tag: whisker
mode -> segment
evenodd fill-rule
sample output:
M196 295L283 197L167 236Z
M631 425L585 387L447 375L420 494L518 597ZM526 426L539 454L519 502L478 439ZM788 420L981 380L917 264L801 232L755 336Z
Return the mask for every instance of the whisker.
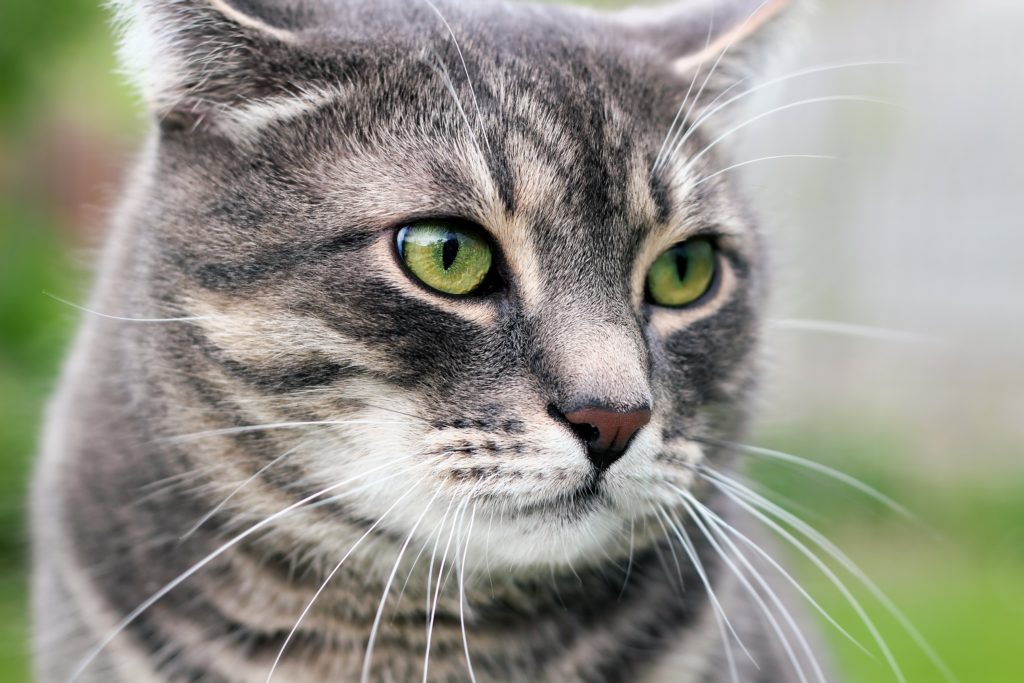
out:
M343 565L365 539L369 537L390 513L414 491L416 486L423 482L427 476L423 476L383 512L377 519L355 542L330 572L307 603L283 642L276 656L266 679L266 683L270 683L273 676L287 648L301 624L317 600ZM427 509L439 493L440 489L434 496L428 504Z
M861 568L842 550L815 528L796 516L755 492L747 490L747 493L764 509L789 524L836 560L847 571L861 582L875 598L899 624L947 681L956 683L956 677L910 620Z
M429 590L429 582L427 592L429 620L427 626L427 634L424 658L424 668L423 682L427 683L429 670L429 658L431 647L433 630L438 606L445 566L452 541L454 537L459 516L465 505L466 500L457 507L452 521L452 525L438 569L438 574L436 582L432 607L430 603ZM438 541L443 530L443 525L439 530ZM431 571L433 566L433 555L431 565Z
M733 627L718 599L711 585L698 554L684 530L673 525L672 521L662 509L658 508L657 513L664 516L687 553L704 586L713 607L712 611L718 628L727 660L727 664L733 683L739 683L738 674L734 657L727 632L731 633L748 658L757 666L756 661L749 652Z
M423 654L423 683L427 683L427 676L430 671L430 644L433 637L434 627L434 619L437 614L437 603L440 597L441 583L441 575L444 571L444 561L447 557L447 552L452 545L452 539L455 534L455 518L452 519L452 530L449 534L449 538L445 544L441 562L437 569L437 584L434 590L434 598L432 607L430 601L430 583L434 570L434 560L437 556L437 549L444 531L444 524L451 511L456 499L452 498L437 528L437 535L434 541L434 548L430 555L430 567L427 573L427 644ZM460 511L456 509L456 517Z
M797 657L777 620L756 590L745 577L743 573L728 556L716 540L716 536L724 542L773 603L796 637L801 648L808 657L817 678L821 683L825 683L825 678L815 655L801 630L778 596L740 550L704 513L709 510L688 492L677 490L682 497L684 506L693 518L695 523L705 535L710 543L729 566L753 598L767 618L778 636L799 678L806 683L806 677Z
M43 289L42 294L58 302L85 313L98 317L110 320L122 322L153 323L161 323L190 322L210 319L210 316L196 316L153 318L136 318L113 315L100 312L93 310L57 296Z
M947 343L945 340L920 333L835 321L808 319L775 319L768 322L771 327L779 329L848 336L879 341L888 341L904 343L940 345Z
M700 63L695 70L688 87L664 140L652 165L652 175L660 165L663 155L669 142L672 138L676 128L681 119L685 121L683 114L684 110L689 114L690 110L686 107L695 84L700 75L703 68L703 63ZM714 23L714 12L712 11L708 28L704 51L706 52L710 46L710 42L713 31Z
M468 672L472 683L476 683L476 679L471 660L465 621L465 569L469 548L475 515L478 503L474 503L466 536L465 545L460 564L459 579L459 600L460 622L462 637Z
M874 487L842 471L812 460L777 450L745 444L718 440L706 437L691 437L694 441L708 445L724 448L737 452L761 456L804 467L845 484L866 495L900 516L910 523L936 537L939 535L928 527L920 518L907 508Z
M269 516L233 537L190 567L150 596L117 623L107 636L88 651L69 676L67 683L75 683L87 669L90 664L107 648L114 639L145 612L165 596L235 545L281 518L324 495L365 476L413 457L410 455L372 469L354 477L327 487L296 502Z
M905 66L906 62L894 61L864 61L835 64L828 64L811 67L791 72L782 76L763 81L732 97L723 101L718 102L734 88L748 79L743 79L730 86L711 102L708 107L673 145L667 158L673 158L682 146L700 127L704 123L720 111L731 105L764 89L801 77L838 70L880 66Z
M832 617L806 590L798 581L794 578L765 550L708 507L700 504L706 519L712 520L719 528L727 531L735 536L747 545L766 561L788 581L814 608L821 615L846 638L866 655L874 659L875 657L860 641L855 638ZM676 487L671 486L680 492Z
M878 646L892 671L900 683L906 683L906 679L887 643L860 603L842 581L818 556L796 537L772 519L746 502L745 498L757 494L718 473L708 470L703 476L743 509L777 533L814 564L842 594L861 620Z
M467 116L447 68L438 55L436 71L441 78L457 109L461 118L472 135L472 141L478 152L482 153L477 142L477 132Z
M724 140L743 129L765 118L791 109L814 104L840 102L856 102L883 105L900 108L900 104L883 98L851 95L833 95L805 99L775 107L767 111L751 117L745 121L734 126L714 139L695 155L687 159L686 163L679 175L683 178L690 171L699 159L703 157Z
M406 467L406 468L393 472L384 475L360 486L332 496L311 503L303 508L304 512L315 510L319 508L332 505L349 497L354 493L372 489L385 482L404 476L414 469L414 467ZM428 465L439 461L439 457L425 460L422 464Z
M416 414L402 411L392 408L371 403L365 401L361 401L362 405L367 407L392 413L419 421L427 424L431 424L429 420Z
M684 585L683 572L681 563L676 552L673 544L669 544L669 549L676 567L679 586L680 591L685 590ZM668 538L672 537L669 531L659 514L656 518L663 531L664 537Z
M430 544L429 541L430 533L424 543L420 543L420 548L410 565L410 569L407 573L401 589L396 600L396 604L401 604L410 582L421 558ZM427 593L429 594L429 575L428 580ZM429 608L429 596L426 602ZM395 620L393 616L392 622Z
M623 583L619 593L618 598L620 601L626 590L633 566L634 561L635 541L635 518L630 518L630 534L629 551L627 564L623 579Z
M208 521L224 508L237 494L267 471L300 448L300 446L295 446L278 456L262 467L232 490L223 500L203 516L178 539L182 541L186 540L195 533Z
M203 479L209 477L215 473L228 469L228 465L224 463L197 466L197 467L139 485L136 490L141 495L133 500L133 504L138 504L168 492L176 490L192 490L200 488L204 484L192 484L196 480Z
M371 670L371 665L374 647L383 614L383 610L403 556L408 546L427 513L440 492L440 487L426 506L413 526L400 549L393 568L388 578L372 625L364 658L361 679L362 683L368 683Z
M690 118L696 105L707 86L710 82L712 77L719 67L726 54L733 48L738 38L742 35L743 31L749 23L757 14L761 9L774 0L764 0L750 12L742 24L737 27L733 33L733 36L718 56L705 78L686 115L686 121ZM678 146L674 146L672 154L673 155Z
M836 161L840 158L829 155L795 154L788 154L786 155L774 155L761 157L734 164L705 176L693 184L695 188L721 175L740 168L759 163L774 160L793 159L829 160Z
M434 3L430 0L421 0L427 4L443 23L451 38L460 60L473 101L474 106L476 111L479 128L479 133L492 156L493 152L486 134L482 113L468 69L461 47L451 26L447 20Z

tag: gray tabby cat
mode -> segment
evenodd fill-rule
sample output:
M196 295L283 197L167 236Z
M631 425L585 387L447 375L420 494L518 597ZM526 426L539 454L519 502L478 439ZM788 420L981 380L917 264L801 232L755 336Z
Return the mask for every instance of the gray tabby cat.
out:
M566 7L428 0L119 0L124 58L153 113L153 129L115 221L86 319L50 412L34 493L36 666L38 681L662 681L686 682L822 680L813 652L778 596L752 567L757 553L728 526L735 510L724 443L741 437L756 376L760 312L765 299L765 251L753 220L722 169L720 104L749 89L748 74L783 15L784 0L693 0L617 13Z

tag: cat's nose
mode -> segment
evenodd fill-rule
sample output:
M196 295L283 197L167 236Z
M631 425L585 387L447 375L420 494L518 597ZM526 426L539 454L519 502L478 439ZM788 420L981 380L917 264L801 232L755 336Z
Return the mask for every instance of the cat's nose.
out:
M646 407L625 411L618 411L600 405L584 407L563 414L573 430L586 445L589 458L599 473L603 472L622 456L634 435L651 420L651 411Z

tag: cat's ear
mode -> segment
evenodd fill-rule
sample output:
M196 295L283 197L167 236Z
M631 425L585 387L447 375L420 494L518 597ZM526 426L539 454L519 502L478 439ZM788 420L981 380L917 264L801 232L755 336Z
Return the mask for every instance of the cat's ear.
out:
M300 49L301 15L290 2L271 2L267 0L110 0L121 32L119 54L122 67L150 108L166 125L193 127L242 104L261 101L294 91L295 74L290 72Z
M776 28L797 0L676 0L667 4L650 7L637 7L616 13L616 18L635 39L660 50L675 72L685 77L691 77L700 70L710 73L710 66L715 65L714 80L719 84L735 80L758 66L765 56ZM716 83L708 83L713 90Z

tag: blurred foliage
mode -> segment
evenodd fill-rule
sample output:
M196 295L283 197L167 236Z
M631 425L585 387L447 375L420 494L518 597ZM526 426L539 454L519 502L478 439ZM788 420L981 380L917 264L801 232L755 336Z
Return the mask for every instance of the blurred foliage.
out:
M912 469L907 463L923 461L904 457L921 444L897 424L860 424L854 415L806 423L761 435L764 445L810 458L853 476L915 512L916 523L905 520L884 505L835 480L802 467L753 455L747 471L766 496L792 509L840 547L886 593L963 683L1009 683L1020 679L1021 666L1012 653L1019 638L1024 599L1024 477L995 478L981 470L951 479ZM834 645L841 670L854 682L895 680L855 611L824 574L796 552L788 552L801 580L828 612L876 655L872 660L830 626L823 627ZM841 576L878 626L909 681L941 681L942 677L919 646L864 586L833 561L830 566Z
M45 2L23 2L11 1L0 3L0 24L3 34L0 43L0 74L4 74L0 82L0 121L7 125L14 121L31 117L35 112L34 107L45 95L46 72L54 63L54 54L62 51L68 43L79 39L84 31L101 24L102 11L98 2L91 0L49 0Z
M104 13L94 0L50 0L44 3L0 1L0 400L0 562L0 683L28 681L27 651L25 489L45 398L52 389L78 312L44 295L44 291L80 301L85 282L70 256L86 241L87 226L50 177L73 164L44 162L55 128L70 127L98 148L116 157L124 139L139 128L131 96L113 74L112 42ZM815 417L762 434L758 442L832 465L857 477L913 508L944 537L938 541L857 492L802 468L752 456L748 459L752 478L840 544L888 592L966 683L1011 683L1021 679L1017 648L1024 602L1024 481L971 472L956 478L934 479L909 466L923 459L903 457L925 443L905 426L852 415L829 418ZM940 680L922 653L864 590L853 588L882 629L911 683ZM869 640L852 609L820 573L791 552L799 576L832 614L866 644ZM893 680L880 657L871 660L833 631L828 631L848 680L869 683ZM78 183L97 185L95 162L77 169ZM979 451L998 446L978 443Z

